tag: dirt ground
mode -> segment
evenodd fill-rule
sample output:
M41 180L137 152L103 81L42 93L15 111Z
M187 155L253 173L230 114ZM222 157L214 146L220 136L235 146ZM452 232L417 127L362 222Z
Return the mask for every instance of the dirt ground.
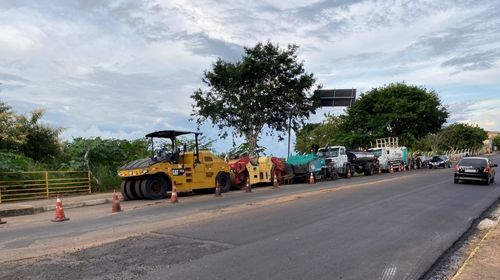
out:
M485 236L485 238L480 242L472 253L471 257L465 263L461 270L460 269L452 280L495 280L500 279L500 227L497 221L495 228Z

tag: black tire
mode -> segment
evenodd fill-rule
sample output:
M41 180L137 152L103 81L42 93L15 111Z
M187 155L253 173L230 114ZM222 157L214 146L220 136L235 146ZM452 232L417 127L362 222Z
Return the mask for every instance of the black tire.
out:
M141 187L141 192L144 196L144 198L153 200L157 200L166 198L169 187L168 181L162 176L155 175L153 176L149 176L142 180Z
M350 165L346 165L346 169L345 178L350 179L352 176L351 166Z
M373 173L372 166L371 164L367 164L367 166L365 166L364 173L365 176L371 176Z
M459 179L455 178L454 179L454 184L459 184Z
M224 193L229 191L231 186L230 176L228 173L224 172L221 172L217 174L215 184L216 182L216 186L219 185L220 187L221 193Z
M489 176L485 182L485 185L490 185L491 179L490 180Z
M126 193L126 186L127 180L123 180L121 183L120 189L121 191L122 196L125 201L131 200L130 196L129 198L127 191Z
M491 183L494 183L495 178L493 176L491 179Z
M140 180L136 180L134 186L135 193L139 199L144 199L145 197L143 193L142 192L141 186L142 182L145 179L138 179Z
M130 199L130 200L134 200L138 199L138 198L135 193L134 184L135 184L135 180L131 179L133 180L127 180L125 186L125 191Z

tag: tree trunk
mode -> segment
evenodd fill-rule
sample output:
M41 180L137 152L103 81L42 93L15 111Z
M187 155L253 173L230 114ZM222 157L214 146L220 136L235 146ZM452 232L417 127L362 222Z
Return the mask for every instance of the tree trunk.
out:
M257 136L249 133L249 134L246 135L246 139L248 143L249 147L249 156L252 157L256 157L257 155L257 150L256 152L257 146Z

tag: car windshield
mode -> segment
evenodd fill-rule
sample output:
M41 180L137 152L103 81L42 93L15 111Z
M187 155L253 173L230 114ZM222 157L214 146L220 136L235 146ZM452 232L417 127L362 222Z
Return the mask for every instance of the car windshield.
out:
M339 153L339 148L329 149L323 148L318 151L318 155L322 157L337 157Z
M382 150L378 149L380 150L374 150L370 151L375 155L373 156L380 157L382 154Z
M431 160L431 162L438 162L444 160L442 158L438 156L434 156Z
M486 167L487 165L487 161L484 159L478 159L464 158L457 164L460 166L468 166L477 168L482 167Z

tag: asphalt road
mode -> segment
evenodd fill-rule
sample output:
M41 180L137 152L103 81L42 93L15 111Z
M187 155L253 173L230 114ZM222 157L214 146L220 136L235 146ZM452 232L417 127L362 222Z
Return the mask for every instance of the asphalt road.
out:
M452 245L481 213L500 197L500 185L453 184L452 169L439 170L422 170L393 175L388 174L307 185L283 186L280 190L256 189L254 193L233 192L217 200L211 195L184 198L179 205L164 203L132 209L116 214L106 214L107 209L102 206L66 211L71 221L58 224L44 222L48 214L36 215L9 222L9 227L0 228L0 279L7 279L190 279L418 279L446 249ZM500 164L499 156L493 160Z

